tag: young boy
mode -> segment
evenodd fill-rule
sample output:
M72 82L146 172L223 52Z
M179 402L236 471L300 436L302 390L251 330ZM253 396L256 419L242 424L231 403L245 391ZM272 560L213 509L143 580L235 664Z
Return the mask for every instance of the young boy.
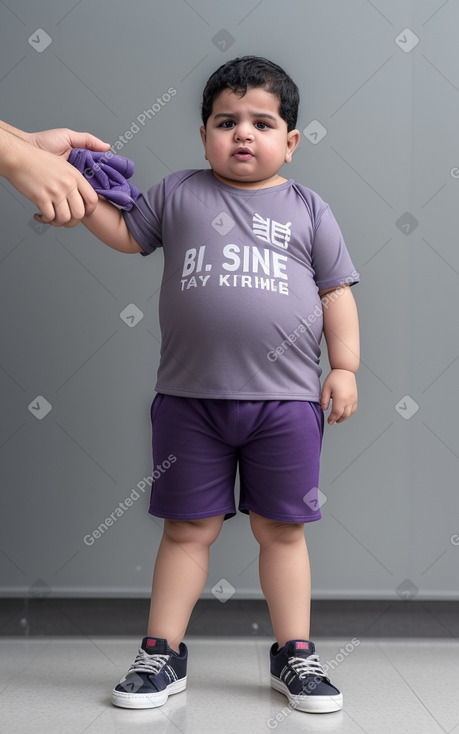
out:
M204 587L208 569L209 547L218 537L223 521L235 514L234 481L238 463L241 487L239 509L250 516L251 529L260 546L259 569L261 586L268 604L276 640L271 649L271 686L286 695L292 707L305 712L332 712L342 708L342 696L325 675L309 636L310 570L303 523L321 519L317 498L324 411L334 401L328 424L344 422L357 408L356 372L359 364L358 318L350 286L359 280L333 216L318 194L278 174L283 163L289 163L301 137L295 126L299 100L297 86L280 67L263 58L245 57L227 62L209 78L203 94L201 135L210 169L175 172L140 196L132 210L122 212L103 199L83 222L100 240L118 251L148 255L160 246L164 252L164 271L159 305L162 343L155 398L151 406L154 464L160 464L169 457L168 467L154 483L149 513L164 518L164 530L155 565L148 632L127 675L113 691L112 702L119 707L140 708L162 706L170 694L185 690L187 649L182 641L194 606ZM322 332L326 339L331 370L321 390L319 361Z

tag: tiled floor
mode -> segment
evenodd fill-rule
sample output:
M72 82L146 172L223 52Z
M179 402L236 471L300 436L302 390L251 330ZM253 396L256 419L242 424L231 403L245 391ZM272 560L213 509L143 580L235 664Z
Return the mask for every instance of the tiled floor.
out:
M337 734L459 734L459 655L457 640L363 640L353 646L348 639L315 639L322 664L329 663L331 680L344 692L344 711L330 714L304 714L290 708L285 697L269 688L268 652L272 640L265 638L191 638L186 641L189 649L188 686L186 692L171 696L164 707L147 710L127 710L114 707L110 702L111 689L127 670L141 641L136 638L4 638L0 640L0 734L97 734L114 732L144 734L226 734L260 734L275 730L280 734L330 732Z

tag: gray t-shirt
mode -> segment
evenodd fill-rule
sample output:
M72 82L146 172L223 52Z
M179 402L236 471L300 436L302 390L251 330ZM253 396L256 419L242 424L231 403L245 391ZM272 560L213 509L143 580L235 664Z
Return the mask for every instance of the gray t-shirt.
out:
M168 176L137 199L136 206L123 214L129 229L146 256L161 246L164 252L164 266L159 305L162 341L156 388L161 393L187 397L253 400L306 400L318 402L320 398L320 344L323 328L322 306L317 290L360 281L337 224L328 206L316 193L292 180L271 188L252 190L231 187L220 182L210 169L181 171Z

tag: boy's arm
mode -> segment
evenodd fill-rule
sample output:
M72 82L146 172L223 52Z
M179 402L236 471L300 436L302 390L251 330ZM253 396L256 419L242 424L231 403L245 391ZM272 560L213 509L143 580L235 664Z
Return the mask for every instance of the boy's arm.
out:
M117 251L131 254L143 252L143 250L138 244L131 234L119 209L101 197L99 195L99 201L93 213L83 218L82 223L101 241Z
M358 316L355 301L349 285L344 285L335 288L319 290L319 295L322 299L324 324L323 328L328 350L328 354L331 371L324 382L321 397L321 406L323 410L328 410L330 398L333 402L332 410L327 421L330 425L342 422L351 416L357 409L357 389L355 375L358 369L360 357Z

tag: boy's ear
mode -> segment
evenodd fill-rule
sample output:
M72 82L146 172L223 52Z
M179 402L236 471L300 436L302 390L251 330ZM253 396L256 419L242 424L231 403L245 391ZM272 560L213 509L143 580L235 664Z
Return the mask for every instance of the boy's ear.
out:
M299 143L300 138L300 134L299 130L295 129L287 133L287 147L285 157L285 162L290 164L293 154L294 150L295 150Z
M201 137L203 144L205 150L206 147L206 129L204 125L201 125L200 130ZM207 160L207 155L205 155L205 159Z
M200 129L199 127L199 132L201 133L201 137L202 143L204 147L204 151L206 150L206 144L207 136L206 129L205 125L201 125ZM204 152L204 158L207 160L207 156Z
M201 137L204 147L205 147L206 143L206 129L204 125L201 125L200 129L200 133Z

